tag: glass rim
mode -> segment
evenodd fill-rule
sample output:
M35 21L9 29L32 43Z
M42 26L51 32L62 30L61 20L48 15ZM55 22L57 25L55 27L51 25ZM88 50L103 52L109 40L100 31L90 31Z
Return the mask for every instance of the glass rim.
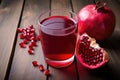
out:
M72 10L69 10L69 9L52 9L52 10L46 10L46 11L44 11L40 15L38 19L39 19L38 21L38 24L40 25L40 27L45 28L50 30L62 30L62 31L68 30L75 27L74 25L77 25L78 22L78 17L77 17L77 14L75 13ZM44 20L45 18L41 20L40 20L41 16L45 15L45 14L50 13L51 11L59 11L62 10L62 11L68 11L68 13L70 13L73 14L75 16L75 19L72 18L72 17L67 17L70 19L76 24L72 25L71 26L63 29L53 29L53 28L45 27L43 24L40 23L41 21ZM62 16L62 15L52 15L52 16ZM65 16L66 17L66 16ZM76 20L75 20L76 19Z

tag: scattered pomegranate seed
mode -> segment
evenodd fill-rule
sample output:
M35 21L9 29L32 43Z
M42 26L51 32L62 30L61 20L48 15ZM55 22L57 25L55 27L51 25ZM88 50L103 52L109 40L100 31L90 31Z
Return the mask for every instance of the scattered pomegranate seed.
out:
M44 67L42 64L38 64L38 60L37 62L36 60L32 62L33 66L35 67L39 67L39 70L43 72L44 71L44 75L48 76L49 74L50 76L50 70L48 69L44 70Z
M32 41L37 41L36 36L32 36L30 39L31 41L34 40Z
M40 41L41 36L40 35L36 38Z
M23 30L21 28L18 28L17 30L20 34Z
M30 50L33 50L34 48L33 44L30 44L29 47Z
M20 36L20 39L24 39L25 38L24 34L20 34L19 38Z
M23 34L26 39L27 34L28 33L23 33Z
M26 45L22 42L20 43L19 44L21 48L26 48Z
M27 26L31 29L33 29L33 25L31 25Z
M35 29L33 28L32 27L31 32L35 32Z
M30 37L35 36L37 35L34 33L30 33Z
M23 40L20 44L19 42L20 47L22 48L26 48L26 46L27 44L29 48L28 51L29 54L32 55L34 54L34 47L37 46L37 41L40 41L40 36L41 35L37 36L34 26L33 28L33 25L29 25L28 27L24 28L19 28L16 30L20 33L19 38ZM40 72L41 70L42 72L43 70L45 75L49 75L50 73L51 72L47 69L44 71L44 66L42 64L38 64L38 62L36 61L34 61L32 62L33 66L38 67L39 67ZM29 43L29 44L28 45L28 43Z
M35 41L31 41L31 43L33 46L37 46L37 43Z
M44 73L46 76L51 74L50 73L50 72L47 68L44 72Z
M36 66L40 66L39 65L37 61L33 61L32 63L34 67L35 66L36 68Z
M26 39L24 39L23 43L27 44L28 42L28 40Z
M27 28L26 32L29 33L30 33L30 29Z
M26 33L26 28L23 28L22 31L24 33Z
M29 54L33 55L34 53L34 51L30 49L28 51Z
M44 68L42 64L40 66L39 64L39 69L40 71L44 71Z

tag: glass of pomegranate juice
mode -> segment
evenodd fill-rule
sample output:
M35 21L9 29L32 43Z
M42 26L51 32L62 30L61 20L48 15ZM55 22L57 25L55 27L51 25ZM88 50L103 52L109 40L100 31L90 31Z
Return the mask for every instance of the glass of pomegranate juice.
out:
M71 11L65 9L63 10L60 9L56 10L57 9L53 10L47 11L41 14L39 18L39 31L41 38L41 42L44 55L46 63L50 65L51 66L58 68L65 67L69 65L73 62L74 58L75 47L76 43L77 33L77 18L76 14Z

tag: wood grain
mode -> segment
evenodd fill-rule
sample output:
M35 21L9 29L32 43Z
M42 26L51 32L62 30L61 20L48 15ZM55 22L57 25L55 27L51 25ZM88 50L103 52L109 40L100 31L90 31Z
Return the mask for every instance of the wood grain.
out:
M44 73L39 70L39 67L34 67L33 68L32 61L37 60L39 64L40 64L44 65L45 70L47 68L46 64L44 60L43 52L42 51L40 42L37 42L38 46L35 49L35 54L33 55L29 55L28 52L28 47L24 49L22 48L20 48L19 43L23 40L19 39L19 34L18 34L16 47L15 50L14 56L11 69L10 73L9 80L46 80L46 75L45 77ZM42 11L50 9L49 8L50 4L49 0L26 0L25 3L22 17L21 22L19 27L22 28L24 28L30 25L33 25L35 28L37 32L37 34L39 34L38 31L38 18Z
M16 31L19 21L20 16L23 3L23 0L11 0L13 1L7 0L3 0L0 6L0 80L4 80L5 74L6 74L7 68L9 61L10 55L11 55L14 42L16 33Z

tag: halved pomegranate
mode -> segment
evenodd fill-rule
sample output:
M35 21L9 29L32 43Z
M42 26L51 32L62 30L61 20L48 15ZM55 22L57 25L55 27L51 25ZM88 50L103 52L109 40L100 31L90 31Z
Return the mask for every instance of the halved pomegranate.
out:
M107 63L109 61L109 57L107 52L102 48L98 45L100 44L97 44L95 39L93 38L92 38L85 33L81 35L78 37L77 47L76 50L76 54L78 59L82 65L86 67L91 69L95 69L100 67Z

